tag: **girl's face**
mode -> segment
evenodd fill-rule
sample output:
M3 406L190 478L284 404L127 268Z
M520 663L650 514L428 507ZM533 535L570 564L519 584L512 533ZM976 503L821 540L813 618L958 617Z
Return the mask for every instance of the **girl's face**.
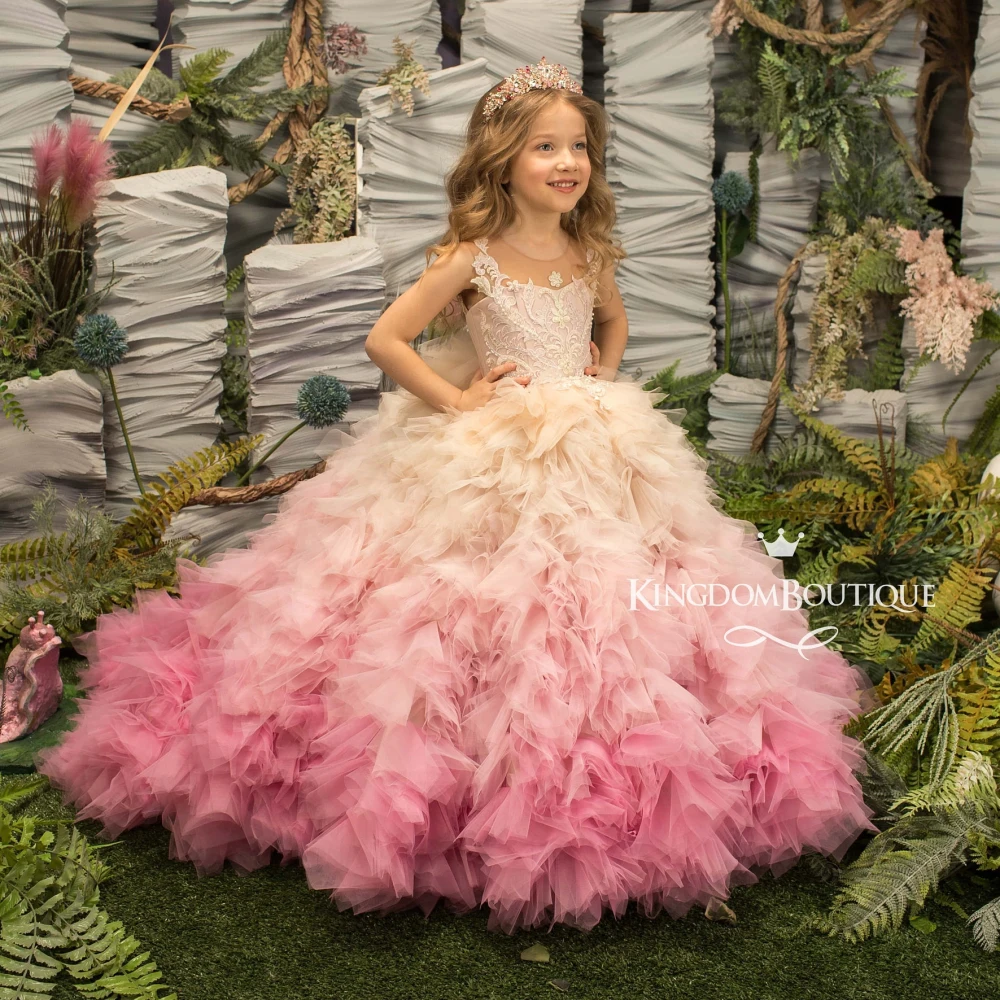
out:
M510 163L507 178L512 196L533 208L564 213L572 210L586 190L591 173L584 118L577 109L561 101L556 101L536 117L525 145Z

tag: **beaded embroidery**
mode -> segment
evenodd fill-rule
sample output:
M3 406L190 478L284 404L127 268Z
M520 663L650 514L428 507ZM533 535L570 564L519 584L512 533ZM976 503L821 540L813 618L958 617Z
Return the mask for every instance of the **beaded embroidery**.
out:
M479 238L474 242L480 251L473 260L476 275L471 282L484 296L467 311L469 330L485 371L508 361L517 362L517 370L507 374L513 377L531 376L530 384L547 383L559 388L584 388L605 408L606 381L582 374L584 368L592 364L589 344L593 313L593 294L584 277L575 277L559 288L516 281L499 270L498 262L489 254L486 238ZM593 260L593 250L587 250L588 272ZM485 309L474 312L482 303Z

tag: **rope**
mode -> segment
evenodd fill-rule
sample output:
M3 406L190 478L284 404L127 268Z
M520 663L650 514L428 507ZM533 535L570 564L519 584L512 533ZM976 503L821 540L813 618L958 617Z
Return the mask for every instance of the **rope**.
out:
M185 97L170 104L164 104L136 95L129 104L129 109L159 120L170 122L179 122L188 117L192 110L189 99ZM127 88L116 84L94 80L71 73L67 78L75 93L95 98L112 100L117 103L126 93Z
M311 84L326 87L328 83L326 66L320 50L320 41L323 37L322 14L323 0L295 0L291 18L291 31L283 65L283 74L287 87L293 88ZM261 148L287 120L290 137L280 145L272 158L273 163L284 164L289 160L298 144L306 137L313 124L320 119L327 109L327 99L317 98L306 107L296 107L292 112L280 111L265 128L259 140ZM239 202L271 182L279 173L272 168L265 165L244 181L229 188L227 193L231 203Z
M786 41L813 46L828 54L832 53L834 47L851 45L867 40L862 50L847 57L844 63L849 66L866 61L881 45L903 11L922 2L922 0L888 0L870 17L860 20L857 24L842 32L825 32L814 27L803 29L792 28L758 10L753 4L753 0L730 0L745 20L766 33ZM807 6L807 12L813 9Z
M753 436L750 449L751 454L758 452L763 448L768 432L776 413L781 387L785 380L785 373L788 343L788 327L784 309L789 293L790 284L798 274L802 261L814 255L808 243L798 250L779 281L774 311L776 324L775 342L776 350L774 374L760 423Z

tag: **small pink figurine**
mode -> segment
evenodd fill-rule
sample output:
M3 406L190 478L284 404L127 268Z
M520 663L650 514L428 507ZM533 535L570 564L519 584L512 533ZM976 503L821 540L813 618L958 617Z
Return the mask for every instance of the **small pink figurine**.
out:
M63 689L62 681L58 668L59 647L62 641L51 626L44 623L44 611L39 611L21 631L19 642L8 657L4 671L0 704L0 743L8 742L30 734L55 712L59 706Z

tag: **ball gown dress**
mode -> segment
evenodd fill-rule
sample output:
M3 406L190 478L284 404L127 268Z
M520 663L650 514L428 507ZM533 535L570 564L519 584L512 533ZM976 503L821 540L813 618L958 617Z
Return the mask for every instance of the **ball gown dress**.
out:
M381 394L378 410L341 438L323 473L296 486L242 548L179 564L179 598L162 591L138 591L133 608L113 610L75 644L87 658L76 727L38 763L82 818L99 820L107 836L157 819L171 831L170 854L209 874L228 860L242 870L299 858L309 884L353 912L488 908L490 930L568 924L585 930L636 901L640 913L679 916L769 872L780 876L807 850L840 858L863 830L876 830L855 773L866 773L862 744L842 732L847 720L878 703L866 674L824 644L800 642L810 629L803 612L775 607L661 599L687 584L782 585L781 561L763 551L752 525L724 514L706 469L680 426L653 405L665 398L620 375L608 381L586 375L595 299L588 271L555 287L505 275L483 238L474 262L480 299L465 311L462 331L426 344L427 363L457 383L510 359L528 385L503 377L489 402L472 411L436 410L402 388Z

